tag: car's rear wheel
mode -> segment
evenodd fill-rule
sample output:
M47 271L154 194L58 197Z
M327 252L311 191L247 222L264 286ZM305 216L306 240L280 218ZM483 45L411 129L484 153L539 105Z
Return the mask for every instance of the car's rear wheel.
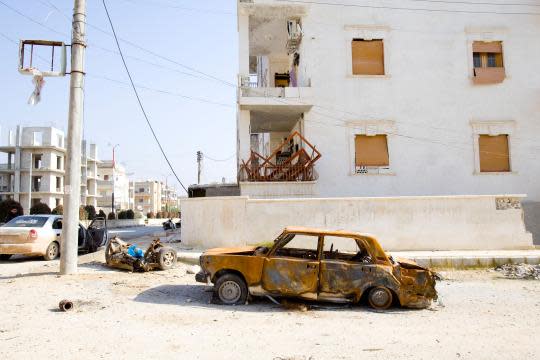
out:
M160 249L159 254L159 263L160 269L164 270L168 270L172 268L176 265L177 261L177 254L175 250L171 248L165 247Z
M45 255L43 256L46 261L50 261L55 259L58 257L59 253L59 244L56 242L51 242L47 248Z
M227 273L219 277L216 282L214 286L214 290L219 300L222 304L229 305L245 304L248 295L248 291L247 286L245 282L240 276L231 273Z
M12 256L11 254L0 254L0 259L1 261L5 261L9 260Z
M392 304L393 298L392 292L388 289L384 287L376 287L371 289L368 295L368 301L371 307L378 310L385 310L389 308Z

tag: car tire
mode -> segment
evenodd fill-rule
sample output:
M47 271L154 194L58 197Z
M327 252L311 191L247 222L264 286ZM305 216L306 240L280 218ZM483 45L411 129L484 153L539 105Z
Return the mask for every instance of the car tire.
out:
M12 254L0 254L0 259L1 261L5 261L9 260L12 256Z
M393 300L393 296L391 291L385 287L375 287L370 290L368 296L368 301L371 307L377 310L385 310L389 308L392 304Z
M159 250L158 258L159 266L161 270L167 270L171 269L176 266L177 260L177 254L175 250L169 247L164 247Z
M247 286L244 280L239 276L235 274L228 273L219 277L215 283L214 288L214 292L217 298L221 304L228 305L236 305L245 304L248 296L248 291Z
M59 244L55 241L54 241L49 244L45 253L43 257L45 259L43 260L49 261L53 260L57 258L59 254Z

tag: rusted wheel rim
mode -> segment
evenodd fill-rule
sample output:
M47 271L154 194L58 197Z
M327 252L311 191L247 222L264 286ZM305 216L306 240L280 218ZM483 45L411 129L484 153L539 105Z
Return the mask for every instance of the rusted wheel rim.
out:
M163 259L163 263L167 266L172 266L174 262L174 256L172 252L170 251L165 253L164 252L162 259Z
M241 290L240 285L233 281L226 281L220 286L219 291L219 296L221 300L225 303L236 303L240 299L241 295Z
M53 259L57 257L58 253L58 246L54 243L49 246L48 253L49 258Z
M388 308L391 304L392 300L392 295L388 289L381 287L373 289L370 293L369 301L372 306L377 309L384 309Z

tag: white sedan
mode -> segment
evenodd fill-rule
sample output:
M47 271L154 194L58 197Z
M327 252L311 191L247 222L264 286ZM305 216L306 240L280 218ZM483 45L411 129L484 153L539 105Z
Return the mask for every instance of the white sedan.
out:
M8 260L11 256L16 254L29 255L37 255L42 256L46 260L52 260L57 258L60 253L61 236L62 228L62 216L58 215L27 215L17 217L0 227L0 260ZM95 252L98 248L106 243L108 234L105 219L98 218L92 222L87 230L82 224L79 224L79 230L78 243L79 251L86 252Z

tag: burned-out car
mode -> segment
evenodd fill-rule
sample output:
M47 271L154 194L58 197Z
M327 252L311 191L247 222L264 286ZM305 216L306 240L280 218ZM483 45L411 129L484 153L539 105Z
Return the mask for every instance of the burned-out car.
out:
M317 229L294 227L288 227L277 238L271 247L218 248L208 250L200 256L201 271L195 276L198 282L213 283L216 298L223 304L244 304L249 296L294 297L312 300L356 303L365 300L375 309L387 309L393 304L414 308L426 308L438 297L435 288L437 274L409 260L394 259L387 255L373 235L344 231L329 231Z

